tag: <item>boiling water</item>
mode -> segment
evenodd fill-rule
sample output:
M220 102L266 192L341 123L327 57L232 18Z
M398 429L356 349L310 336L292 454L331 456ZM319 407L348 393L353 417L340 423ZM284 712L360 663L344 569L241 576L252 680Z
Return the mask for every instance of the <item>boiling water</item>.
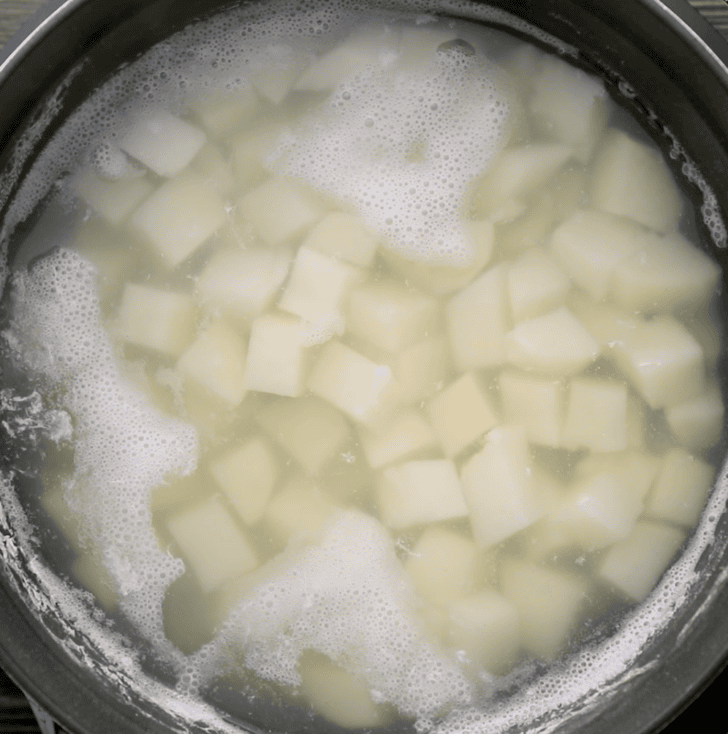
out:
M402 716L423 729L494 731L543 712L566 691L586 692L627 665L642 639L626 619L621 632L603 640L615 614L647 596L605 571L628 543L651 532L663 551L657 578L697 520L666 508L655 486L673 486L670 471L686 471L707 492L714 471L702 458L720 431L722 406L710 383L719 338L706 310L717 273L687 242L671 234L684 203L677 197L655 221L617 222L632 237L672 237L677 255L699 273L668 306L634 301L627 268L599 283L573 265L562 227L587 208L616 112L599 82L504 36L423 16L372 21L343 6L294 16L228 16L189 31L102 91L49 148L46 158L72 172L60 187L59 201L72 225L64 247L49 253L22 250L9 295L9 324L4 333L12 364L30 371L51 400L56 442L73 432L72 470L49 473L41 501L77 553L73 571L111 613L117 608L174 672L176 695L197 702L222 680L233 680L251 697L271 682L341 725L380 726ZM698 366L679 375L706 388L655 388L598 329L606 322L640 330L662 319L683 341ZM517 327L547 316L548 343L565 310L589 327L585 359L523 348ZM539 74L576 86L594 110L580 139L565 141L546 93L534 87ZM576 382L584 389L607 387L621 401L614 435L583 438L589 427L572 407ZM529 711L519 700L518 683L568 653L568 668ZM506 347L471 358L469 324L492 316ZM557 429L544 428L517 396L532 389L549 393ZM674 407L705 397L699 424L708 438L693 446ZM541 182L533 161L488 179L509 151L532 152L543 145ZM634 498L610 502L623 481L605 464L647 473ZM346 715L321 692L336 683L352 697ZM259 298L239 293L226 275L239 268ZM516 511L498 493L482 486L499 481L518 495ZM460 309L483 277L494 279L472 302L488 311ZM661 620L663 600L644 604L641 619ZM230 480L224 462L243 449L249 452ZM196 61L169 67L188 44L196 48ZM689 579L678 569L665 583L675 594ZM502 509L511 528L494 528L488 517ZM489 292L509 301L503 309L488 304ZM324 220L346 241L321 235ZM180 231L187 207L198 216ZM607 495L588 480L611 481ZM480 412L471 428L469 408Z

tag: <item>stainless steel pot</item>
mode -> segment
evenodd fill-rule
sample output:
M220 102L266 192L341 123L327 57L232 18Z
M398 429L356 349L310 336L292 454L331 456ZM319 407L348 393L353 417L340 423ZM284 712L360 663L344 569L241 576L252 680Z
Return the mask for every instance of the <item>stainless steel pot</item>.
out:
M614 87L623 105L638 114L657 140L667 144L665 125L684 148L685 159L672 160L677 172L687 159L693 160L716 195L722 219L728 222L728 45L682 0L628 0L612 3L601 0L489 0L492 5L518 15L580 50L580 62L604 75ZM0 68L0 216L6 216L15 193L39 149L74 107L123 64L174 31L231 4L228 0L115 0L111 4L89 0L55 0L37 20L26 38L5 49ZM640 674L622 677L608 693L573 709L554 732L602 734L644 734L657 731L694 699L728 661L728 590L724 570L728 565L728 512L718 522L717 537L700 562L702 581L668 627L652 641L637 664L646 663ZM14 542L0 521L0 665L69 731L75 734L166 732L181 727L179 716L137 696L122 677L102 679L57 646L52 611L30 614L10 567L3 562ZM102 660L104 651L79 635L77 658ZM728 266L727 252L714 242L709 247L724 267L724 298ZM687 192L698 207L703 203L703 192L688 184ZM4 470L11 469L19 458L3 448ZM721 375L728 375L725 346L719 362ZM207 730L189 722L184 728L191 733ZM274 724L283 731L294 723L283 719ZM698 700L679 721L691 719ZM710 234L702 227L703 238L710 244Z

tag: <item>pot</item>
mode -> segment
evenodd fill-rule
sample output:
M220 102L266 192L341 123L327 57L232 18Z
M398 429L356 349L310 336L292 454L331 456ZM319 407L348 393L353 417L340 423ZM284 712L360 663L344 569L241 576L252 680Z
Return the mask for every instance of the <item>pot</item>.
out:
M676 171L693 161L708 188L687 183L687 192L699 209L709 188L716 196L717 219L728 222L728 45L682 0L631 0L619 4L595 0L490 0L491 5L520 17L578 50L579 63L602 74L612 85L622 105L635 114L665 149L676 139L684 151L671 161ZM16 225L22 229L25 212L19 214L13 202L37 154L68 114L115 70L173 32L232 4L227 0L117 0L111 4L82 0L55 1L28 27L28 35L5 50L0 71L0 215L5 223L0 233L5 243ZM74 620L60 619L49 599L35 599L28 591L35 583L52 587L42 561L18 554L6 508L0 508L0 663L26 692L72 734L211 731L196 719L202 714L176 706L173 698L145 697L127 672L112 660L102 639L78 630ZM728 515L715 505L715 538L699 560L700 578L671 621L645 648L630 675L621 675L597 696L587 696L553 718L545 716L534 731L642 734L658 731L705 688L728 661L728 590L724 570L728 564ZM723 268L723 299L728 268L725 233L697 223L703 239ZM21 469L22 462L34 460L10 447L3 454L4 471ZM719 374L728 375L725 348L719 359ZM273 726L283 731L291 724L281 717ZM239 721L241 730L259 731L256 725ZM447 12L457 15L457 7L447 3ZM18 470L18 489L26 481ZM12 241L6 260L14 256ZM716 453L725 455L725 442ZM689 718L698 703L686 711Z

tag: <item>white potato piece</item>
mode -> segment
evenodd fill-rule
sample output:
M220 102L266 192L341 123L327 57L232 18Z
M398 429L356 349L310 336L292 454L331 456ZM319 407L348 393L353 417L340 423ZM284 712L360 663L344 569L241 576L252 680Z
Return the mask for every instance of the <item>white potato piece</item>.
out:
M578 462L574 468L574 478L578 481L585 480L605 473L609 473L617 478L625 488L625 495L631 497L636 501L642 503L653 483L662 463L660 458L644 451L630 448L624 451L609 453L591 453Z
M506 333L512 324L508 313L507 270L504 265L498 265L484 272L450 299L445 308L446 321L453 361L457 370L463 372L473 369L501 365L506 359Z
M86 168L73 177L72 188L76 194L82 198L92 210L112 225L119 225L126 220L129 216L154 189L151 183L144 177L124 177L113 179L107 179L99 176L93 168Z
M166 181L138 207L131 217L131 225L151 242L167 266L172 269L182 263L202 245L222 226L226 219L224 204L217 193L198 178L192 175L185 174Z
M714 291L720 271L719 265L679 234L672 233L664 237L654 234L642 238L636 251L620 263L614 273L613 296L615 302L625 310L649 313L672 311L686 307L695 308L708 302Z
M547 660L555 659L563 650L582 612L589 588L587 582L578 575L540 566L530 562L507 558L502 564L501 577L501 593L517 609L521 625L521 642L526 651L537 658Z
M317 476L350 438L350 428L340 412L324 401L314 396L305 396L298 399L281 399L264 406L257 414L257 421L263 430L290 454L297 461L308 476Z
M415 410L411 409L396 412L393 418L382 426L373 431L363 426L359 426L359 433L362 449L370 467L376 469L407 458L413 454L427 450L438 446L438 439L429 423L422 414Z
M550 248L553 254L575 282L596 301L604 299L612 290L614 274L619 264L638 250L645 236L643 228L631 221L597 210L588 209L577 211L555 229L550 238Z
M391 366L398 388L398 398L403 405L415 404L427 398L434 393L445 380L449 367L449 352L446 338L441 335L435 335L427 338L408 348L391 355L384 356L384 361Z
M538 248L527 251L508 267L508 292L512 318L515 324L527 319L544 314L562 305L571 286L569 277L547 252Z
M169 531L184 559L190 566L203 592L208 593L235 577L252 571L258 564L255 552L249 541L218 498L212 497L169 518L166 524Z
M247 393L244 381L247 351L245 342L238 331L219 318L212 322L183 353L177 363L176 370L184 378L192 382L222 401L229 407L235 407L241 403Z
M484 589L455 600L448 608L447 640L459 652L464 652L470 664L477 670L481 668L495 675L502 675L510 669L516 660L520 644L520 620L517 608L501 594L491 589Z
M115 334L125 342L136 345L170 356L178 357L194 339L196 324L196 307L193 299L186 293L173 292L129 282L125 285L114 327Z
M237 193L237 182L234 176L229 160L220 148L211 143L207 143L198 153L190 164L190 172L206 185L215 190L226 201Z
M722 433L724 418L724 405L719 385L712 379L707 385L704 392L684 402L665 408L665 417L670 428L678 440L692 451L699 452L709 449L717 443Z
M536 444L557 448L562 445L562 439L565 405L564 385L561 381L543 378L510 370L504 370L499 377L503 418L506 424L520 425L524 428L528 441Z
M280 542L314 542L318 540L325 526L334 514L336 507L315 482L298 477L290 479L272 498L265 509L264 520L266 525Z
M160 176L171 177L180 173L190 162L206 141L205 132L163 109L148 109L139 113L122 132L117 142L118 147Z
M685 532L674 527L658 522L640 520L635 525L630 535L612 546L607 552L598 567L597 574L604 581L615 587L632 600L638 602L643 601L650 593L672 560L685 539Z
M596 303L588 296L582 293L572 293L567 298L567 306L601 347L603 355L613 360L615 356L612 352L628 338L631 332L638 328L645 321L640 316L628 313L621 309L609 303Z
M655 149L638 141L621 131L612 128L607 134L604 145L595 162L591 185L591 203L594 208L631 219L638 223L662 233L675 229L682 212L682 203L680 194L662 155Z
M239 86L233 91L223 95L205 98L193 103L193 109L202 126L210 137L217 138L224 138L251 120L259 109L258 97L252 85L246 83Z
M447 457L453 458L488 431L497 425L498 418L492 405L474 373L467 372L435 395L429 402L426 409L433 429L438 438Z
M361 219L356 215L343 211L335 211L326 215L312 228L303 241L302 247L313 249L350 264L364 268L371 267L379 242L379 237L366 228Z
M528 250L543 245L555 222L556 210L555 198L550 188L539 193L520 215L506 221L499 222L495 231L495 239L498 250L511 256L515 256ZM557 174L556 178L560 178L561 174Z
M291 260L291 254L285 249L250 248L243 250L237 249L223 250L215 254L208 262L198 277L196 283L196 293L199 300L208 308L250 321L261 315L272 303L289 271Z
M262 183L269 175L266 168L266 164L269 158L275 151L279 143L280 136L286 128L285 124L280 121L269 121L251 130L247 129L229 140L230 155L233 171L241 191L245 191L258 184Z
M382 521L389 529L398 530L418 525L468 516L468 510L463 497L463 490L454 463L445 459L409 461L385 469L377 485L377 501Z
M210 463L210 472L242 520L248 525L254 524L261 519L278 477L278 468L275 455L267 440L260 436L255 436L238 445Z
M325 344L312 369L307 385L312 392L326 400L357 422L373 427L397 406L398 386L394 378L392 370L389 366L376 363L333 338Z
M690 528L696 524L704 507L715 476L715 468L708 463L690 454L681 447L675 447L668 450L664 457L658 474L646 503L645 513L650 517Z
M297 319L273 314L261 316L254 320L251 327L244 381L245 389L292 397L300 396L304 392L307 373L309 350L305 344L303 324Z
M288 44L276 44L271 47L271 53L264 55L268 58L258 59L256 63L250 65L248 77L256 91L261 97L274 105L279 105L293 88L308 64L308 54Z
M564 376L576 373L594 361L600 353L600 346L566 306L561 306L549 313L521 322L505 335L506 358L509 363L523 370L549 375Z
M469 459L461 469L463 491L468 508L476 544L481 548L496 544L534 523L543 514L531 485L531 468L525 430L520 426L503 426L489 431L484 448Z
M610 452L624 450L628 445L628 425L627 416L628 390L625 384L597 378L573 378L569 385L566 415L563 434L563 447L572 450L583 448L596 452Z
M243 196L239 203L240 210L244 218L250 222L260 237L269 245L276 246L288 243L302 236L318 222L327 212L328 208L315 192L290 179L273 177L253 189Z

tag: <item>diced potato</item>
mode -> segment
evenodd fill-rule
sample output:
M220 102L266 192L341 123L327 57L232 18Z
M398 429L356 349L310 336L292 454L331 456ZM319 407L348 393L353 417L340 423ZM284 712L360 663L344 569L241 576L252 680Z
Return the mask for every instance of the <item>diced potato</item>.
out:
M332 516L336 507L314 482L297 478L293 478L273 496L264 513L264 521L278 539L285 542L298 541L310 542L318 539L323 529Z
M604 299L610 292L615 271L619 264L635 252L640 246L645 237L643 228L633 222L600 211L587 209L576 211L573 215L554 230L550 242L552 252L574 281L596 301Z
M599 565L597 573L600 578L618 589L628 597L637 602L644 600L652 590L672 560L685 539L685 532L659 522L642 520L637 522L631 534L626 538L616 543L609 549Z
M116 179L105 179L98 175L91 167L80 172L73 180L73 189L95 212L111 224L119 225L130 215L153 190L153 185L144 177L123 177Z
M471 593L475 585L478 551L473 541L461 534L438 526L429 526L424 531L412 549L405 563L405 568L413 582L417 593L429 604L446 605L459 597Z
M625 133L614 129L609 131L605 144L595 163L591 189L591 205L603 211L628 218L662 233L675 229L682 211L682 204L679 192L665 161L658 151L634 139Z
M236 576L252 571L258 564L255 552L250 543L218 498L213 497L175 515L167 520L167 527L177 546L194 573L203 592L207 593Z
M428 421L418 412L414 410L405 410L397 413L388 423L374 431L361 426L359 430L359 434L363 451L368 463L371 468L376 469L391 463L405 459L415 453L434 448L438 445L438 439Z
M497 366L505 362L506 352L505 336L510 326L510 318L508 312L507 271L504 265L498 265L486 271L450 299L446 306L445 313L453 360L457 369L462 372L477 368Z
M299 659L299 671L301 678L301 691L315 709L326 719L339 727L350 728L372 728L380 726L384 721L382 713L373 701L367 683L362 679L356 677L336 665L324 655L307 650Z
M257 415L257 421L265 432L285 449L301 466L308 476L317 476L350 438L350 428L340 412L324 401L314 396L306 396L296 400L284 399L273 402L263 407Z
M447 636L450 643L456 650L464 652L468 660L476 669L482 668L492 674L499 675L506 673L515 663L520 644L520 621L517 608L502 595L492 589L483 589L473 594L459 598L449 606Z
M327 208L319 197L312 191L292 180L273 177L247 193L240 201L240 209L245 219L251 223L259 235L267 244L275 246L288 243L303 235L327 213Z
M669 450L664 457L660 470L646 504L646 514L651 517L691 528L697 523L712 485L715 474L714 467L702 460L693 456L679 446Z
M222 226L226 218L224 205L218 194L193 175L183 175L167 181L141 204L132 215L131 224L154 245L166 266L173 268L179 265L202 245Z
M212 188L224 199L231 197L236 193L237 183L228 159L218 147L208 142L200 151L191 162L190 167L191 172L204 184Z
M387 527L396 530L422 524L458 518L467 516L468 510L463 497L463 491L453 462L443 459L405 462L385 469L377 485L377 501L382 521Z
M246 441L210 463L210 472L239 515L246 524L251 525L260 520L274 488L278 475L278 468L274 453L268 443L263 437L257 436Z
M526 252L508 268L508 291L512 317L514 323L546 313L563 304L570 287L569 278L563 270L547 253L540 249L534 249Z
M416 403L425 399L435 392L445 379L449 366L449 357L446 339L440 335L427 338L413 346L389 356L385 361L391 366L398 388L399 399L403 405Z
M252 86L247 83L229 93L221 96L203 100L193 105L195 112L207 134L214 138L222 138L233 132L251 119L258 109L258 98Z
M556 206L551 189L540 194L535 199L518 217L505 221L499 222L495 229L495 239L497 250L511 256L517 255L542 244L553 227L556 213Z
M303 247L315 250L353 265L365 268L371 266L379 243L379 238L365 227L360 218L348 212L336 211L325 215L310 231L302 243Z
M549 183L549 191L553 199L553 221L558 224L570 218L577 210L587 208L589 200L589 177L587 171L584 167L571 164L564 167Z
M618 365L630 379L632 383L651 408L656 409L682 403L704 391L705 373L703 353L699 344L686 328L672 316L663 316L637 323L634 328L625 331L620 342L613 349Z
M374 281L355 287L350 294L347 313L347 326L353 334L365 339L378 348L392 352L408 348L426 337L430 331L434 331L438 324L439 304L433 297L409 290L398 284L388 281Z
M115 325L115 333L124 341L174 357L179 356L194 339L196 324L196 310L194 300L187 294L168 291L128 282L124 289Z
M539 126L551 139L572 146L576 158L585 164L589 160L596 145L606 126L607 112L606 104L607 96L602 81L555 57L547 57L543 61L533 82L534 91L529 104L530 111Z
M490 401L486 396L477 378L472 372L468 372L436 394L427 405L427 412L432 426L443 448L445 455L452 458L498 424L498 418Z
M583 458L574 468L574 478L578 481L586 480L604 473L608 473L616 477L625 488L625 494L639 503L643 502L656 477L661 465L661 460L657 457L640 450L628 449L629 450L613 453L592 453Z
M263 313L272 303L288 273L291 261L291 254L286 249L274 250L259 248L224 250L213 256L198 277L196 284L196 291L199 299L213 309L219 309L230 315L251 321Z
M181 172L190 162L207 140L203 131L162 109L149 109L139 114L122 133L117 143L119 148L161 176L172 177Z
M177 372L221 400L230 407L235 407L241 403L247 392L244 381L246 361L246 344L238 332L221 320L215 320L205 329L182 355L177 364Z
M246 130L232 139L229 144L234 173L242 192L261 182L268 177L266 163L279 144L280 136L286 128L282 122L267 122L252 130Z
M507 424L520 425L524 427L528 441L537 444L556 448L561 447L564 417L564 388L561 381L538 377L509 370L504 370L499 377L503 418Z
M487 217L495 222L512 217L512 213L522 211L525 206L524 199L534 190L544 183L560 169L573 156L573 150L570 146L557 143L529 143L529 144L504 150L486 171L484 176L476 185L473 197L473 207L478 215Z
M313 368L307 384L309 389L341 410L355 421L374 427L379 420L391 413L396 406L398 395L398 386L393 376L392 370L389 366L375 363L337 340L333 339L325 344Z
M665 415L667 422L676 438L691 450L698 452L708 449L717 443L722 433L724 417L724 406L720 389L716 382L710 381L707 385L705 391L693 398L665 409Z
M475 540L479 548L495 545L538 520L542 512L532 490L530 479L531 471L527 440L524 429L519 426L505 426L490 430L484 448L468 460L462 468L461 475L464 496L468 507Z
M596 303L586 295L579 293L572 293L567 300L567 306L601 347L603 354L611 358L615 356L611 352L624 342L631 332L639 327L644 321L640 316L630 314L608 303Z
M624 384L595 378L574 378L570 382L563 436L563 447L572 450L584 448L597 452L608 452L624 450L628 445L627 405L628 399L628 390Z
M196 472L182 477L176 477L155 488L150 496L150 509L153 514L168 515L187 506L195 504L210 494L210 482L204 474Z
M84 553L75 559L72 565L71 572L86 589L91 592L100 605L108 612L112 612L118 607L119 591L116 582L112 575L100 560L93 553Z
M570 634L576 624L583 609L588 594L588 584L579 576L515 559L506 559L502 565L501 580L501 591L508 601L515 606L519 613L522 646L536 658L550 660L558 656L566 645Z
M315 326L325 329L333 328L336 333L343 332L345 302L352 288L364 279L360 269L312 249L300 247L296 255L289 280L278 302L279 307L310 322Z
M306 68L306 61L302 54L289 45L279 44L271 47L272 57L267 58L262 64L258 63L251 70L249 78L258 94L274 105L279 105L286 97Z
M615 270L613 293L615 302L626 310L650 313L673 310L688 306L694 307L707 303L714 291L721 268L715 262L680 235L673 233L664 237L653 234L642 238L636 251L621 262Z
M567 307L562 306L546 314L521 322L505 335L506 354L508 362L524 370L537 372L543 374L563 376L578 372L596 359L600 352L600 346Z

